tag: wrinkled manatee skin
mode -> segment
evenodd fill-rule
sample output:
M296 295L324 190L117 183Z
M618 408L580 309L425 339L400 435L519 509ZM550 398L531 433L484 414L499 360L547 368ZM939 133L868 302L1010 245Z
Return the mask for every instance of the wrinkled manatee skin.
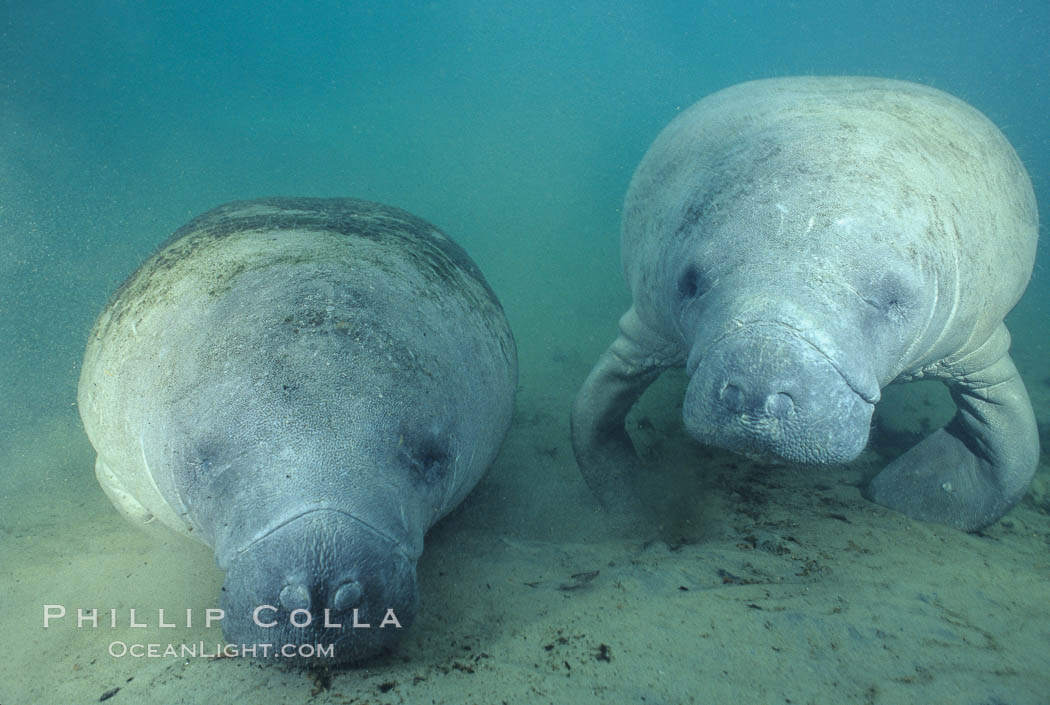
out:
M887 383L935 378L947 385L960 412L955 420L884 469L864 490L871 499L917 518L975 531L998 518L1023 496L1038 461L1038 438L1028 396L1008 353L1009 336L1002 319L1023 294L1033 267L1038 227L1034 194L1024 166L1004 136L985 116L959 99L930 87L876 77L784 77L745 83L719 91L682 112L657 137L634 174L624 205L620 251L633 305L620 321L620 335L598 362L577 396L572 417L574 449L585 478L605 505L631 513L629 479L637 475L637 461L622 419L646 386L667 367L684 367L690 378L683 403L685 429L700 442L748 453L770 453L798 463L845 463L857 457L867 444L873 410Z
M510 424L517 376L516 347L500 305L479 270L461 248L432 225L399 209L352 199L273 198L222 205L184 226L134 273L114 295L91 332L79 386L79 404L86 431L97 452L96 472L105 491L124 514L138 523L159 523L211 546L227 575L222 596L224 636L230 644L331 645L335 661L358 660L393 644L411 623L417 608L416 564L426 531L464 498L493 460ZM390 609L401 626L379 628ZM308 628L289 626L293 610L298 623L311 616ZM352 628L354 614L370 628Z

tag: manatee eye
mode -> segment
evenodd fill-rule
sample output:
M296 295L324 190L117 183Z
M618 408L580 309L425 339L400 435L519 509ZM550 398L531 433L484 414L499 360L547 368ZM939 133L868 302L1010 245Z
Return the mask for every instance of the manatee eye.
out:
M681 298L691 300L699 297L703 295L709 287L698 267L689 264L679 277L678 286L678 293Z
M438 438L429 438L414 441L402 436L400 441L401 447L400 455L406 460L413 477L426 484L434 484L444 477L449 466L450 455L446 446Z
M227 445L215 436L206 436L192 440L179 453L179 457L172 470L177 491L187 506L196 506L210 501L222 484L228 480L226 473L231 467L232 458Z
M187 462L181 470L186 483L191 486L208 481L215 475L218 469L216 461L221 452L219 445L208 438L195 444L187 455Z
M875 282L869 295L863 298L873 308L896 324L900 324L905 321L910 305L910 297L906 287L901 279L897 275L887 274L881 277Z

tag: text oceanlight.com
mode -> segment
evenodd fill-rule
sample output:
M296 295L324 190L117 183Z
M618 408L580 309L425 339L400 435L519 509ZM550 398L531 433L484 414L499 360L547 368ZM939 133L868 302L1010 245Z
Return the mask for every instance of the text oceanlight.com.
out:
M112 641L107 651L113 658L216 658L235 657L304 659L315 658L335 658L335 645L331 643L291 643L213 644L203 641L183 644ZM217 608L204 609L203 617L192 609L166 611L162 608L154 610L77 608L74 617L64 605L49 604L43 606L43 625L45 629L67 620L75 628L106 629L130 628L134 629L192 627L203 625L206 629L220 624L226 615L224 610ZM317 618L307 610L300 608L284 614L273 605L260 605L251 612L251 619L258 628L266 629L281 626L303 629L344 629L344 623L334 620L328 608ZM392 609L387 609L383 619L377 624L362 621L357 608L338 618L346 620L345 627L351 629L391 628L400 629L401 625Z
M278 646L267 643L233 645L234 644L207 644L202 641L192 644L127 643L122 641L114 641L108 647L109 654L115 658L131 657L136 658L227 658L246 657L267 659L275 656L292 659L317 658L334 658L335 644L285 644Z

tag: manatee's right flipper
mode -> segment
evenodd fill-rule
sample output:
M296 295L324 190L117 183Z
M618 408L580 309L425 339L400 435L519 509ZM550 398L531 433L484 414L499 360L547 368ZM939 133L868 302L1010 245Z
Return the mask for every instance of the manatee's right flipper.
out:
M154 521L154 515L136 499L134 495L126 487L117 474L113 472L100 455L97 454L95 468L96 476L101 487L106 495L123 516L133 524L140 527Z
M620 335L601 356L585 381L574 402L571 418L573 448L583 477L602 505L623 522L642 517L642 504L632 481L639 477L640 462L625 427L625 416L647 387L668 367L683 364L682 355L677 346L649 331L640 320L632 307L620 320Z

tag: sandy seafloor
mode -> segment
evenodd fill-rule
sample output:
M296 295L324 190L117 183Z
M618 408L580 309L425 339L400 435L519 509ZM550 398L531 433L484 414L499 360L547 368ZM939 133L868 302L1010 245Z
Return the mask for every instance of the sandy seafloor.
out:
M932 383L887 388L868 451L847 467L799 468L698 447L683 431L680 410L684 375L669 372L645 396L627 422L647 464L664 525L658 532L612 533L578 473L569 443L568 410L581 381L612 337L629 299L619 269L618 212L631 172L654 137L679 110L713 91L744 80L794 74L859 74L911 79L946 90L973 104L1001 127L1030 171L1045 224L1050 218L1046 0L894 3L736 0L645 2L431 0L427 2L198 3L184 2L0 2L0 705L233 703L580 704L1050 705L1050 263L1045 226L1031 286L1007 324L1041 429L1043 455L1034 488L1018 507L979 535L917 522L863 500L857 484L952 415L945 391ZM204 609L217 606L223 577L205 547L141 533L118 516L94 480L94 455L77 416L74 382L91 321L120 281L161 241L190 218L228 200L279 195L364 197L409 210L449 232L473 257L501 298L518 343L521 374L514 425L495 464L466 502L430 532L420 566L421 614L393 654L354 666L306 670L242 659L111 657L111 643L217 644L221 630L199 627ZM44 605L122 610L120 628L42 627ZM194 628L156 628L156 609L198 615ZM152 628L127 627L130 608L139 609Z
M110 643L206 644L211 654L221 636L219 628L156 628L156 608L201 614L217 603L222 576L207 549L181 540L164 541L131 528L111 507L89 472L94 454L71 413L40 429L30 451L1 462L17 465L24 484L4 496L0 511L4 652L0 696L1 704L99 702L124 703L851 703L987 705L1044 705L1050 701L1050 525L1046 454L1033 492L1003 520L977 535L917 522L863 500L855 484L913 441L922 428L939 425L952 411L932 384L891 387L879 409L871 448L849 467L803 468L752 460L697 446L682 432L678 406L684 375L673 372L656 384L629 418L629 427L667 497L666 525L656 535L619 537L608 529L575 468L567 433L567 410L577 385L604 342L596 333L565 345L543 338L521 342L524 363L516 420L495 466L463 505L430 532L420 567L421 614L394 654L355 666L310 670L232 658L112 658ZM44 630L43 604L126 609L137 606L151 627L86 628L74 629L69 619ZM1046 368L1027 378L1047 447L1050 376ZM1031 346L1031 361L1046 361L1045 348ZM599 571L590 581L573 576Z

